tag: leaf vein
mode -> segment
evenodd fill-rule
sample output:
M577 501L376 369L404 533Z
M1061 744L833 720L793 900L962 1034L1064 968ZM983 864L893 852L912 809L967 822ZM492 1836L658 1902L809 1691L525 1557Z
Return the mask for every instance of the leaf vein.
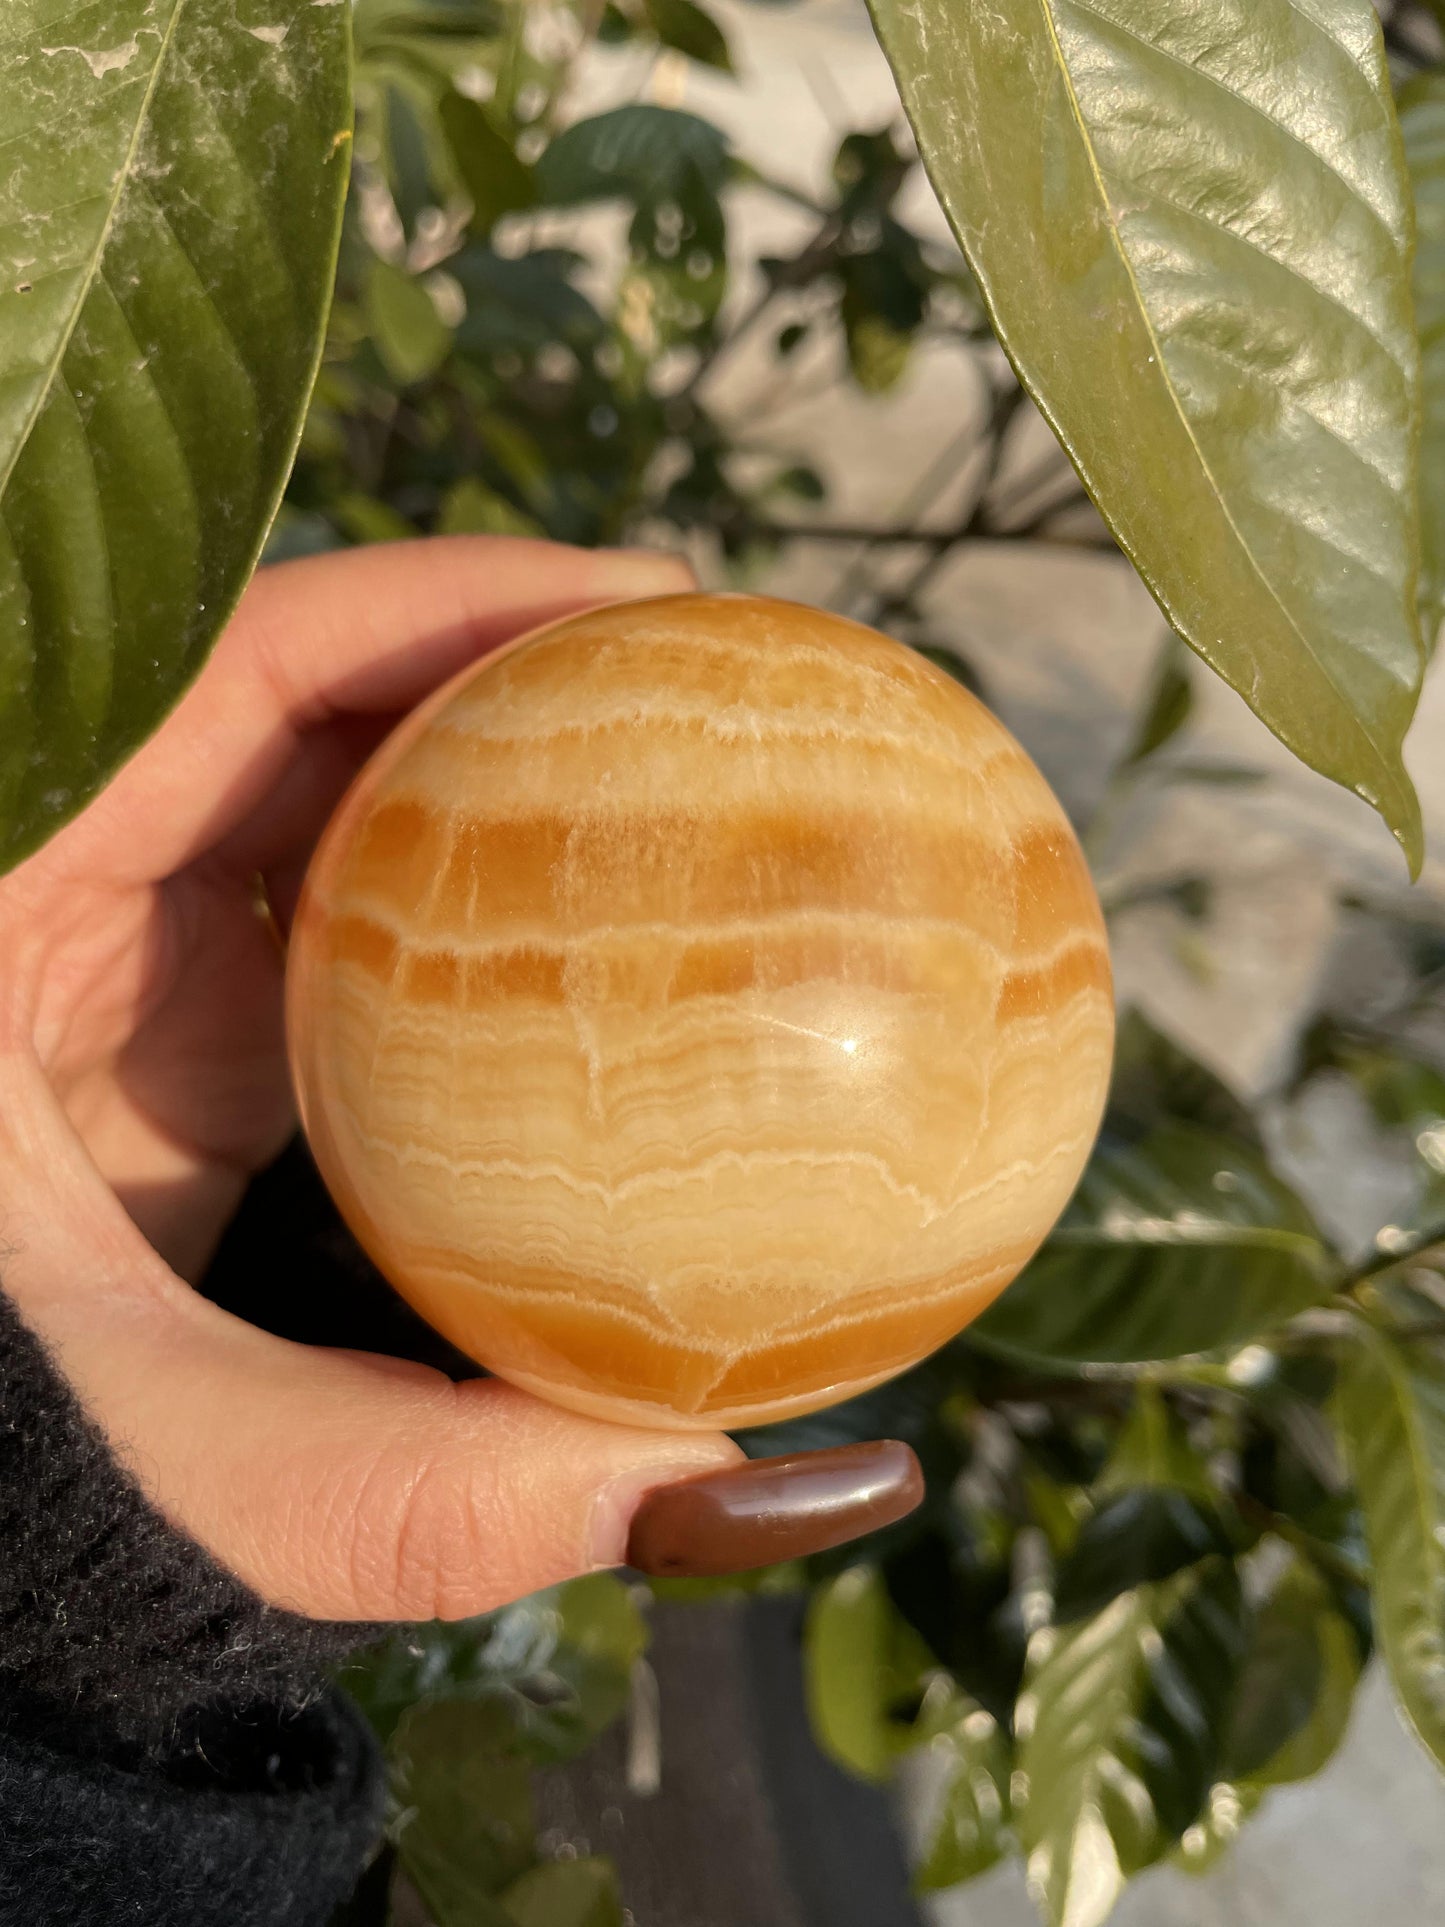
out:
M1222 78L1190 62L1104 11L1095 0L1060 0L1062 4L1087 15L1161 61L1210 86L1235 107L1296 148L1345 190L1353 204L1363 208L1383 231L1396 255L1403 253L1403 237L1394 230L1379 209L1371 204L1329 158L1283 121L1277 119ZM1344 53L1335 39L1313 23L1331 47ZM1355 62L1349 62L1359 72Z
M85 277L86 289L96 276L130 180L149 118L150 108L176 34L177 26L187 6L187 0L174 0L172 12L164 30L125 154L117 173L107 212L88 262ZM84 292L77 299L66 326L61 330L53 353L37 386L36 396L7 459L0 466L0 497L4 494L18 462L58 376L85 304Z
M1313 662L1342 715L1346 729L1369 747L1389 776L1390 758L1285 603L1245 536L1199 442L1194 426L1164 365L1162 343L1118 226L1118 219L1061 42L1054 9L1062 0L1038 0L1059 70L1123 269L1131 284L1146 333L1153 342L1163 382L1175 412L1242 556L1306 656Z

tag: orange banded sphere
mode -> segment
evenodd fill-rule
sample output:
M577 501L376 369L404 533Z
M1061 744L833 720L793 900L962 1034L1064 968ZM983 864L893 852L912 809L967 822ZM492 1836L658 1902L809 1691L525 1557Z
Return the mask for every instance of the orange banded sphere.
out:
M614 606L557 623L477 663L404 722L367 765L327 830L311 867L291 940L288 993L291 1054L304 1124L325 1180L376 1264L417 1310L464 1351L506 1378L579 1412L663 1426L741 1426L801 1413L873 1386L934 1349L988 1305L1039 1244L1075 1186L1099 1123L1111 1056L1113 1012L1105 932L1086 866L1060 806L1033 763L989 711L926 660L876 632L798 604L698 593Z

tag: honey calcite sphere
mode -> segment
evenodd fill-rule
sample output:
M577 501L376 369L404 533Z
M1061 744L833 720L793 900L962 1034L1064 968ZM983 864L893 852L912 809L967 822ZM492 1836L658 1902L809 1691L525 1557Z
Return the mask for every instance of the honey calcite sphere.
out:
M699 593L619 605L562 621L480 661L406 720L365 768L328 829L311 867L291 939L288 998L293 1069L307 1135L338 1204L384 1274L437 1329L490 1369L556 1402L593 1415L665 1426L743 1426L804 1412L872 1386L933 1350L986 1306L1032 1254L1074 1188L1097 1129L1110 1065L1113 1016L1106 938L1089 874L1060 806L1026 753L983 706L925 659L873 631L801 605Z

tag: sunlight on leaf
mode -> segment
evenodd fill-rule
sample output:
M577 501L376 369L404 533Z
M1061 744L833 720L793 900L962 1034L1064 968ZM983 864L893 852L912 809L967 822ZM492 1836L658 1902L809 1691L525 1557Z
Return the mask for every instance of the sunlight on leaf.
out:
M1400 755L1423 670L1415 604L1419 549L1413 456L1419 382L1410 293L1411 214L1378 20L1369 0L1258 0L1247 8L1204 0L1003 0L983 7L942 0L871 0L926 165L1020 376L1056 429L1113 531L1180 633L1304 761L1363 796L1384 816L1417 870L1422 849L1419 807Z

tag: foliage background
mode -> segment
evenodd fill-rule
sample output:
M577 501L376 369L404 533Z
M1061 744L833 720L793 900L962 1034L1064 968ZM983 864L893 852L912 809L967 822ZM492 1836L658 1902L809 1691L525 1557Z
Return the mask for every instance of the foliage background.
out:
M1377 1653L1424 1752L1445 1763L1445 869L1403 901L1365 813L1343 819L1182 650L1112 545L1112 529L1182 636L1307 763L1372 801L1414 861L1419 823L1398 750L1445 594L1445 55L1440 6L1385 1L1388 75L1368 0L871 1L970 272L929 196L892 90L863 112L809 68L833 129L827 166L814 168L775 104L766 143L736 141L738 87L777 91L777 75L733 70L764 1L509 0L113 0L116 45L52 45L42 0L19 0L0 21L0 121L23 160L0 172L0 868L71 817L176 700L243 586L300 439L269 555L467 530L684 547L708 581L788 588L890 629L984 691L1044 759L1082 830L1111 920L1126 1012L1107 1127L1073 1206L1028 1273L974 1329L904 1380L812 1421L748 1436L752 1451L890 1433L913 1439L931 1475L925 1508L872 1544L752 1583L805 1600L807 1696L819 1744L864 1780L931 1761L934 1797L913 1870L920 1892L947 1891L1014 1857L1050 1927L1100 1927L1136 1872L1216 1865L1252 1814L1338 1749L1363 1666ZM383 1647L348 1678L391 1752L390 1844L349 1918L406 1927L621 1927L626 1902L605 1859L549 1857L535 1827L534 1773L576 1756L624 1714L645 1737L649 1591L603 1574L465 1627L427 1629ZM1095 493L1099 514L1010 372L1002 337ZM336 298L303 424L339 223ZM355 134L347 97L346 26L355 27ZM1445 822L1441 761L1418 759Z
M1124 978L1151 1006L1126 1016L1108 1125L1078 1200L1028 1275L978 1328L907 1378L836 1412L744 1439L755 1452L890 1433L913 1440L931 1473L924 1512L880 1541L756 1583L810 1591L804 1661L817 1739L854 1772L881 1781L912 1750L932 1755L933 1812L914 1867L920 1893L952 1887L1019 1853L1042 1918L1075 1927L1105 1920L1125 1879L1160 1860L1203 1871L1274 1790L1318 1771L1341 1743L1361 1669L1380 1643L1422 1744L1445 1750L1445 907L1379 892L1380 843L1363 836L1357 883L1322 866L1311 896L1321 948L1279 993L1267 1048L1219 1032L1241 989L1231 970L1231 882L1204 853L1272 812L1259 763L1221 756L1178 644L1130 607L1139 647L1093 744L1079 744L1078 664L1057 637L1035 648L1041 695L989 631L989 586L1060 547L1097 549L1105 611L1120 607L1108 533L1012 377L918 173L901 119L841 121L826 181L794 177L782 139L766 170L740 157L705 112L734 62L722 24L688 0L520 7L480 0L358 0L358 140L331 337L272 554L435 531L524 531L576 542L658 541L687 549L709 582L790 587L888 627L991 695L999 684L1047 745L1050 709L1071 737L1060 772L1110 908ZM393 1644L351 1676L394 1758L393 1904L436 1921L609 1927L625 1904L606 1861L539 1859L528 1789L536 1766L566 1760L623 1712L645 1648L647 1591L600 1576L470 1626ZM894 476L892 508L860 518L853 478L808 423L864 399L881 436L890 398L921 392L957 400L940 447ZM1304 1196L1347 1138L1374 1178L1373 1197ZM1440 52L1429 21L1408 12L1392 28L1401 76ZM637 96L589 113L598 71ZM1169 986L1198 1053L1159 1026ZM981 644L960 647L960 596ZM993 559L970 589L969 555Z

